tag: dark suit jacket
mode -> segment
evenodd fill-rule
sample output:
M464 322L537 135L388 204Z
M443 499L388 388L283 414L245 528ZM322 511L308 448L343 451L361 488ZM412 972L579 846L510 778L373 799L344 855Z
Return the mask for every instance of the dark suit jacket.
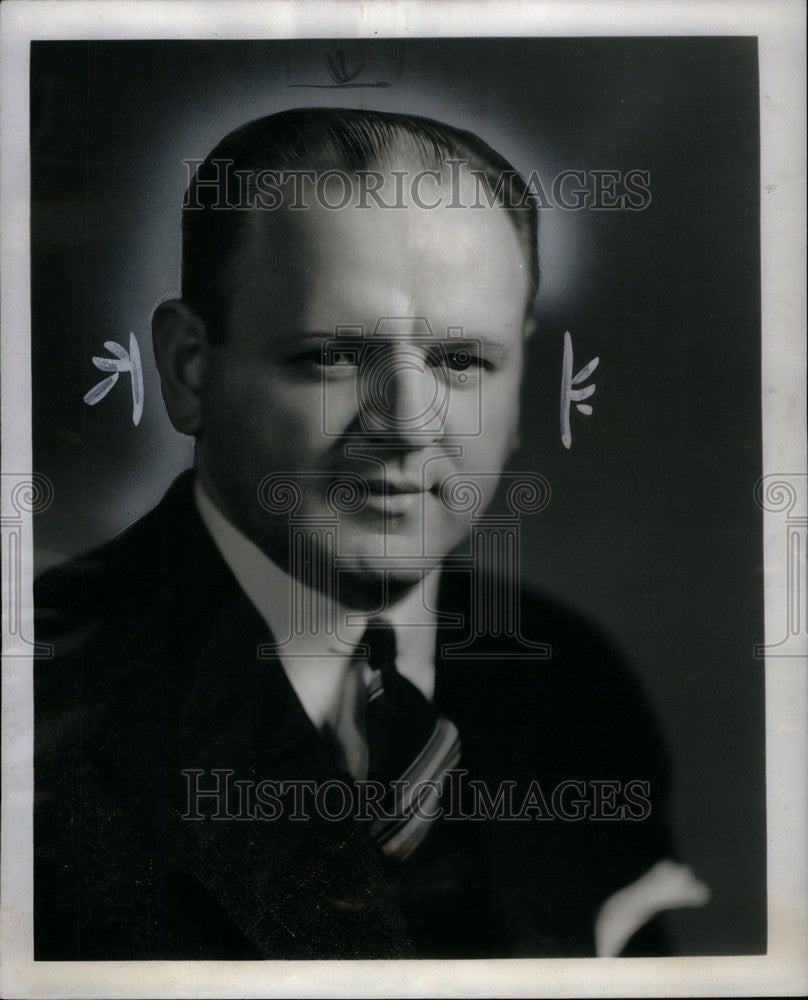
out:
M514 782L516 802L534 778L547 798L562 780L648 780L652 813L643 821L546 819L467 821L439 820L410 862L397 866L385 861L364 822L353 820L186 820L184 768L230 768L238 779L326 780L335 776L331 755L299 703L278 659L258 659L256 651L270 636L209 538L193 503L191 474L184 474L153 511L101 549L45 576L36 586L38 639L54 644L55 656L35 664L35 955L37 959L254 959L565 956L594 954L593 924L600 903L671 851L665 824L666 774L660 743L637 684L603 636L577 616L549 601L523 595L523 621L531 639L551 644L550 659L507 660L514 639L481 636L471 647L481 658L453 659L441 655L445 644L461 641L464 631L441 623L437 643L435 704L461 731L464 769L493 792L501 782ZM469 575L443 573L439 611L469 618ZM665 947L652 926L634 940L633 953L659 954Z

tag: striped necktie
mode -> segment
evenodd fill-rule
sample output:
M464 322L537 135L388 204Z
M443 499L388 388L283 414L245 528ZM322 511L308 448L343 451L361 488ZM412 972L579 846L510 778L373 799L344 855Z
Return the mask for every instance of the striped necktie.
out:
M459 764L461 747L457 729L451 721L440 716L420 691L396 669L396 641L394 629L382 619L370 620L362 639L368 650L368 660L372 673L367 692L365 719L368 750L368 780L383 783L385 791L381 801L386 817L374 819L371 830L385 855L394 861L405 861L427 834L443 789L446 772Z

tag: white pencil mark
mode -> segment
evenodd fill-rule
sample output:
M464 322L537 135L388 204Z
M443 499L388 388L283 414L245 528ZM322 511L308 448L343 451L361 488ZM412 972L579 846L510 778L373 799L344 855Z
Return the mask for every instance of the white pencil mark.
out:
M577 410L586 415L591 415L593 411L592 406L581 402L594 394L596 387L595 383L580 389L572 388L579 385L591 376L598 366L600 358L596 357L586 364L577 374L573 376L573 348L570 332L566 331L564 335L564 352L562 366L560 423L561 439L565 448L570 449L572 442L570 423L570 409L571 403L575 402Z
M139 347L135 334L130 331L128 351L115 341L104 341L104 347L114 358L96 356L92 358L93 364L101 371L112 373L88 391L83 398L87 405L95 405L107 395L116 383L121 373L129 373L131 377L132 404L132 422L136 427L142 418L144 398L142 365Z

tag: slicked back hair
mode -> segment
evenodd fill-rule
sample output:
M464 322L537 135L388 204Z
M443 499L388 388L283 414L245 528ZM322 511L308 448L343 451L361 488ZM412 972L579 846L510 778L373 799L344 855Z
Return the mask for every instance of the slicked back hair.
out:
M252 121L228 134L200 164L186 192L182 222L182 298L204 322L211 344L225 341L236 278L234 267L246 225L255 212L243 210L247 183L247 204L253 204L255 177L262 172L340 171L350 175L361 171L390 169L404 162L415 170L436 170L442 177L448 174L451 161L462 161L464 170L479 171L497 197L494 203L507 212L515 227L528 264L531 284L526 310L531 312L539 280L538 243L538 213L533 196L514 167L474 134L425 118L387 112L323 108L287 110Z

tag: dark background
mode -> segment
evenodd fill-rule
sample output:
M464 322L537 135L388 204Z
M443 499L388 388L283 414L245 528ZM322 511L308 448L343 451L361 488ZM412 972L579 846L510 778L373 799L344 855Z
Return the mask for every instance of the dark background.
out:
M763 640L761 519L752 495L761 465L760 388L758 105L756 39L736 38L487 39L254 42L37 42L31 50L33 467L54 482L55 503L36 519L36 566L41 570L106 539L152 506L191 457L191 447L168 424L151 355L149 321L155 303L178 289L180 204L188 178L182 159L203 157L224 134L247 120L292 106L315 105L380 108L434 117L478 133L526 174L537 169L546 187L561 169L648 169L653 202L642 212L543 211L541 328L526 379L523 447L512 466L541 472L552 482L552 504L524 522L523 571L533 584L577 606L603 625L636 665L669 740L676 773L674 817L681 856L714 891L709 906L672 913L668 925L685 954L723 954L765 951L765 788L763 675L752 646ZM130 330L137 335L145 365L145 413L135 429L127 376L93 409L81 397L104 376L90 363L107 339L127 345ZM597 353L601 358L592 418L573 417L573 447L565 452L558 437L558 401L563 331L573 333L577 369ZM342 49L349 69L365 64L355 82L388 82L388 87L333 87L324 56Z

